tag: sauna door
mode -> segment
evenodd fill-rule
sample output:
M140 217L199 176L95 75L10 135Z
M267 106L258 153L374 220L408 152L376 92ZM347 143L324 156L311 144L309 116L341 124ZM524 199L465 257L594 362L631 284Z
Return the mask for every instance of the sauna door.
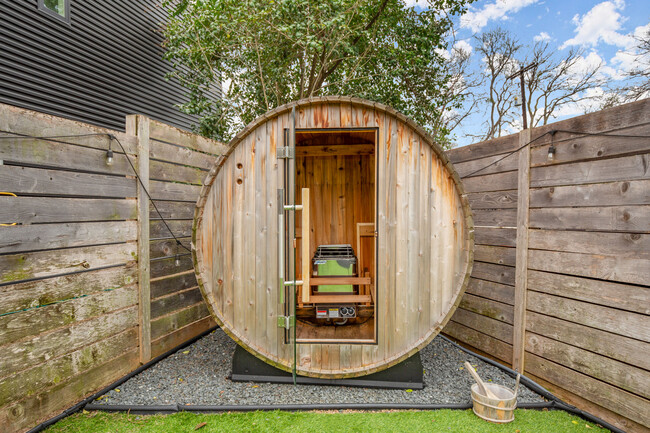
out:
M278 156L284 165L284 182L283 189L278 190L279 246L278 256L279 266L279 284L280 310L285 314L279 321L281 336L285 344L291 346L289 349L293 374L295 383L296 365L296 297L297 285L301 283L296 280L296 265L295 222L296 215L295 178L295 108L293 108L290 116L289 128L285 130L284 139L284 147L278 150Z

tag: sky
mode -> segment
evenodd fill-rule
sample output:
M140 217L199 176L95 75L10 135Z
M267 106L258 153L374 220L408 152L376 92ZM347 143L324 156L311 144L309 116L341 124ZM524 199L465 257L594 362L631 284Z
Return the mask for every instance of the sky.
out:
M468 12L456 24L456 43L475 52L476 42L472 36L499 26L510 31L524 44L532 44L537 40L546 40L562 54L572 47L583 48L585 52L582 61L586 65L602 63L601 76L611 84L616 84L625 79L624 72L634 66L634 56L626 54L634 50L634 39L631 35L637 34L650 27L650 0L617 0L597 1L575 0L479 0L471 5ZM465 135L480 133L483 114L477 113L463 123L462 127L454 131L455 142L460 146L469 144L477 140ZM585 106L564 107L557 120L582 114L593 107ZM406 0L407 4L422 5L424 1ZM481 60L475 57L474 62L478 66Z

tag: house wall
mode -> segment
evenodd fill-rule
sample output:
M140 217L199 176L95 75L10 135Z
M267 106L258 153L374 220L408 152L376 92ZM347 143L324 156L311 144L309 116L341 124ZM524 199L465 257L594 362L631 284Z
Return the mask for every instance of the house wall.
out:
M459 308L444 331L451 337L527 374L567 401L627 431L646 431L650 424L650 184L650 98L638 102L570 119L517 134L452 150L447 153L463 180L474 215L476 240L475 262L470 283ZM550 145L555 145L556 153L551 161L548 157Z
M126 154L141 175L145 167L149 175L142 178L164 218L184 245L188 245L194 209L204 173L224 147L220 144L138 115L129 118L129 128L138 121L140 127L131 135L24 109L0 104L0 191L14 193L17 197L0 195L0 223L13 224L0 226L0 413L0 432L22 432L66 409L152 359L214 326L198 289L189 253L178 248L139 186ZM107 165L105 158L109 142L108 134L114 134L124 147L126 156L114 139L110 144L114 152L114 165ZM49 140L28 137L57 137ZM178 252L180 265L174 263Z
M179 111L174 105L186 101L185 90L176 80L167 81L164 77L172 69L170 64L162 59L161 35L159 29L167 16L159 0L117 1L92 1L70 0L70 25L38 10L38 0L0 1L2 48L0 52L0 102L80 121L120 131L124 131L124 118L127 114L138 113L184 129L190 129L195 119ZM211 95L218 99L220 90Z

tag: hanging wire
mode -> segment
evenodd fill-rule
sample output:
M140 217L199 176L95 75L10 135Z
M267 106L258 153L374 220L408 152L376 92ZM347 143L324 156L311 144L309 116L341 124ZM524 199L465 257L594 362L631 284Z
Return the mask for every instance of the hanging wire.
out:
M2 136L0 139L36 139L46 141L50 141L58 143L74 145L78 145L81 143L76 143L60 140L62 138L73 138L99 136L104 136L109 138L109 150L110 148L110 142L115 141L118 143L139 183L158 215L176 243L177 254L179 246L180 247L191 253L191 249L181 243L181 242L171 229L165 218L164 218L156 205L155 201L151 196L149 192L143 183L136 169L124 147L120 141L115 135L108 133L95 133L72 135L44 136L35 136L4 130L0 130L0 133L14 134L11 136Z
M566 130L550 130L508 153L504 156L490 163L485 166L466 175L463 175L462 178L470 177L498 163L508 157L514 154L545 136L550 134L553 139L557 132L580 135L582 137L574 137L574 139L583 138L589 136L600 136L609 137L650 139L648 136L634 135L623 135L607 133L593 133L576 131ZM550 145L554 146L553 141Z
M191 249L182 244L175 234L173 232L159 210L154 200L147 189L144 185L134 166L124 148L120 140L115 136L111 134L108 134L109 138L117 142L125 156L128 162L136 176L136 177L160 218L167 229L175 241L177 246L191 252Z

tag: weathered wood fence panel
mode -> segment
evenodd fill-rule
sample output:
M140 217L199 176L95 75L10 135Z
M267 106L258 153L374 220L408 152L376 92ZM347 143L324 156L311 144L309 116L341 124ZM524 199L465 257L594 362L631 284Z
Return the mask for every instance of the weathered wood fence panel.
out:
M204 173L224 147L220 144L139 116L133 116L131 135L123 133L0 104L0 190L17 196L0 195L0 223L17 225L0 227L0 386L0 431L23 432L46 418L53 416L156 356L199 334L213 325L196 284L191 258L187 251L178 251L171 235L136 180L134 171L151 174L143 179L172 230L188 248L194 208ZM109 142L115 158L112 165L105 163ZM152 255L144 264L142 250ZM119 139L127 155L109 135ZM149 293L145 303L140 302L141 294ZM139 249L146 237L152 239ZM135 167L128 165L127 154Z
M191 259L190 247L191 231L195 205L202 182L208 170L214 163L216 157L224 152L226 148L222 144L150 119L147 132L136 128L138 135L145 133L148 137L149 167L149 189L155 201L148 205L149 222L150 288L150 356L154 358L215 325L203 301L195 276ZM177 245L174 236L180 241L182 245Z
M481 191L469 195L474 212L480 214L490 209L493 214L484 222L489 231L477 224L475 267L472 284L446 332L456 339L508 364L513 362L513 346L519 345L523 355L518 364L526 373L565 399L627 431L646 431L650 423L650 241L650 99L530 130L530 179L507 193L497 190L523 177L514 164L516 153L485 170L468 177L467 181ZM477 160L489 163L516 149L518 134L449 151L450 158L460 166L471 166L464 175L482 167ZM528 209L518 209L529 216L528 229L519 224L509 231L500 227L499 221L511 221L512 214L498 214L514 208L518 194L529 190ZM528 237L527 248L515 255L518 261L527 263L513 280L504 268L518 265L512 247L522 233ZM520 283L525 291L526 305L517 307L513 290L505 290ZM509 305L522 309L511 326ZM551 146L556 150L553 156L548 157Z
M0 195L0 223L18 223L0 227L0 362L0 430L12 432L33 427L37 422L65 409L94 391L138 367L136 246L137 224L135 210L135 179L124 154L115 141L111 142L108 133L118 138L135 163L136 139L121 133L0 104L0 191L14 193L19 197ZM114 153L114 165L106 165L106 153L110 142ZM49 140L27 138L18 135L56 137Z
M449 335L508 364L512 361L516 250L518 159L517 154L509 154L519 147L518 136L512 135L483 143L451 150L448 154L463 181L473 213L475 228L475 248L474 265L469 285L456 313L443 331Z

